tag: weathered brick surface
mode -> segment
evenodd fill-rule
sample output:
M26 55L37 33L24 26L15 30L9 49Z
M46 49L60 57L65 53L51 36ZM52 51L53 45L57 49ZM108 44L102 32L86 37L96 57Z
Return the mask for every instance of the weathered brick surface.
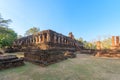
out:
M120 42L119 44L120 40L119 42L119 36L112 36L111 42L112 41L111 49L105 49L105 50L101 48L100 49L100 44L101 43L97 44L98 52L97 50L95 56L100 57L115 57L120 58Z
M120 48L120 41L119 36L112 36L112 42L111 49L115 50L113 49L115 49L119 50Z
M73 34L71 33L69 33L69 37L67 36L65 36L61 34L51 30L46 30L42 31L36 34L25 37L22 38L15 41L13 45L13 47L19 47L21 51L25 51L24 57L25 55L25 60L41 65L48 65L52 63L58 62L59 61L64 60L69 57L75 57L75 54L71 53L65 55L65 53L66 51L73 52L79 49L79 51L82 46L83 48L83 44L79 44L74 38Z
M7 55L5 56L0 56L0 71L2 69L6 69L7 68L20 66L24 64L23 59L21 58L16 57L18 56L12 55Z
M34 46L38 47L38 48L43 50L52 49L57 49L59 48L66 49L70 48L68 49L78 49L78 47L82 47L83 45L84 44L79 44L74 38L73 34L71 33L70 32L69 37L63 35L54 31L50 30L46 30L42 31L36 34L21 38L15 41L13 45L15 47L21 47L21 49L25 48L29 46L33 47Z

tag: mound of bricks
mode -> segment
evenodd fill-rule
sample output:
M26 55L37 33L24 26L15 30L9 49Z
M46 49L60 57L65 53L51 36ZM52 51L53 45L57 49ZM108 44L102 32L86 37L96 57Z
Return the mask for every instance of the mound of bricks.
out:
M65 57L70 58L75 58L76 56L76 54L74 52L70 51L66 51L64 54Z
M5 56L0 56L0 70L8 68L20 66L24 64L24 62L22 58L18 58L17 56L13 55L7 55Z
M100 50L102 51L98 51L95 56L100 57L109 57L116 58L120 58L120 51L118 50Z

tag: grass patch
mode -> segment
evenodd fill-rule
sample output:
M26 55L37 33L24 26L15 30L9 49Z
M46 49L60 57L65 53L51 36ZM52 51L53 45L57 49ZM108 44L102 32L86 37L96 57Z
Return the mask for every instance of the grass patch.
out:
M88 55L85 56L85 57L81 54L79 54L77 58L65 60L58 63L53 64L46 67L40 67L39 65L35 65L31 63L27 62L26 61L24 66L22 66L14 68L7 69L5 70L1 70L0 73L0 80L119 80L120 78L120 63L120 59L115 59L99 58L92 57Z

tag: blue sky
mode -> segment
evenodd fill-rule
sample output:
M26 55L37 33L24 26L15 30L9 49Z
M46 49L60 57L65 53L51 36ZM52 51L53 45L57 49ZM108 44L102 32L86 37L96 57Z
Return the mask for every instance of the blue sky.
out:
M12 19L13 22L10 24L10 28L13 28L18 34L22 34L22 36L25 32L25 31L34 26L37 27L41 28L39 29L42 30L51 29L56 31L65 35L68 35L69 32L73 32L73 33L76 38L82 37L86 40L89 41L96 40L99 38L104 38L105 36L114 35L120 35L120 0L0 0L0 12L3 18L8 19Z

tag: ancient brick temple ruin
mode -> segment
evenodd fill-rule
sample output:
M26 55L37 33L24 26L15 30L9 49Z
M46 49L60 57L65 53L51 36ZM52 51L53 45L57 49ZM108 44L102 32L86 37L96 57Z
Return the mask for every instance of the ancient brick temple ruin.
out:
M106 50L103 50L101 47L101 42L99 40L97 43L97 50L98 50L96 55L94 56L103 57L115 57L120 58L120 42L119 38L120 38L119 36L112 36L112 41L111 39L112 43L111 48Z
M112 44L111 49L120 49L120 38L119 40L120 37L118 36L112 36Z
M64 55L66 51L68 51L72 52L78 50L80 50L83 46L82 42L80 45L76 40L75 40L73 35L71 31L71 33L69 33L69 36L65 36L61 34L51 30L45 30L43 31L42 31L36 34L21 38L15 41L13 46L15 47L13 48L18 48L22 51L26 51L25 52L24 56L26 60L31 62L43 65L47 65L58 61L66 59L66 56Z
M24 49L24 48L32 46L33 48L33 46L38 48L42 50L53 49L62 49L66 50L66 49L70 50L74 50L78 49L75 47L82 47L83 45L84 44L79 44L73 37L73 35L74 34L70 33L68 38L68 36L65 36L61 34L51 30L45 30L43 31L42 31L36 34L21 38L15 41L14 42L13 46L16 47L18 47Z
M102 44L101 46L101 41L97 41L96 46L97 44L96 48L97 50L101 50Z

